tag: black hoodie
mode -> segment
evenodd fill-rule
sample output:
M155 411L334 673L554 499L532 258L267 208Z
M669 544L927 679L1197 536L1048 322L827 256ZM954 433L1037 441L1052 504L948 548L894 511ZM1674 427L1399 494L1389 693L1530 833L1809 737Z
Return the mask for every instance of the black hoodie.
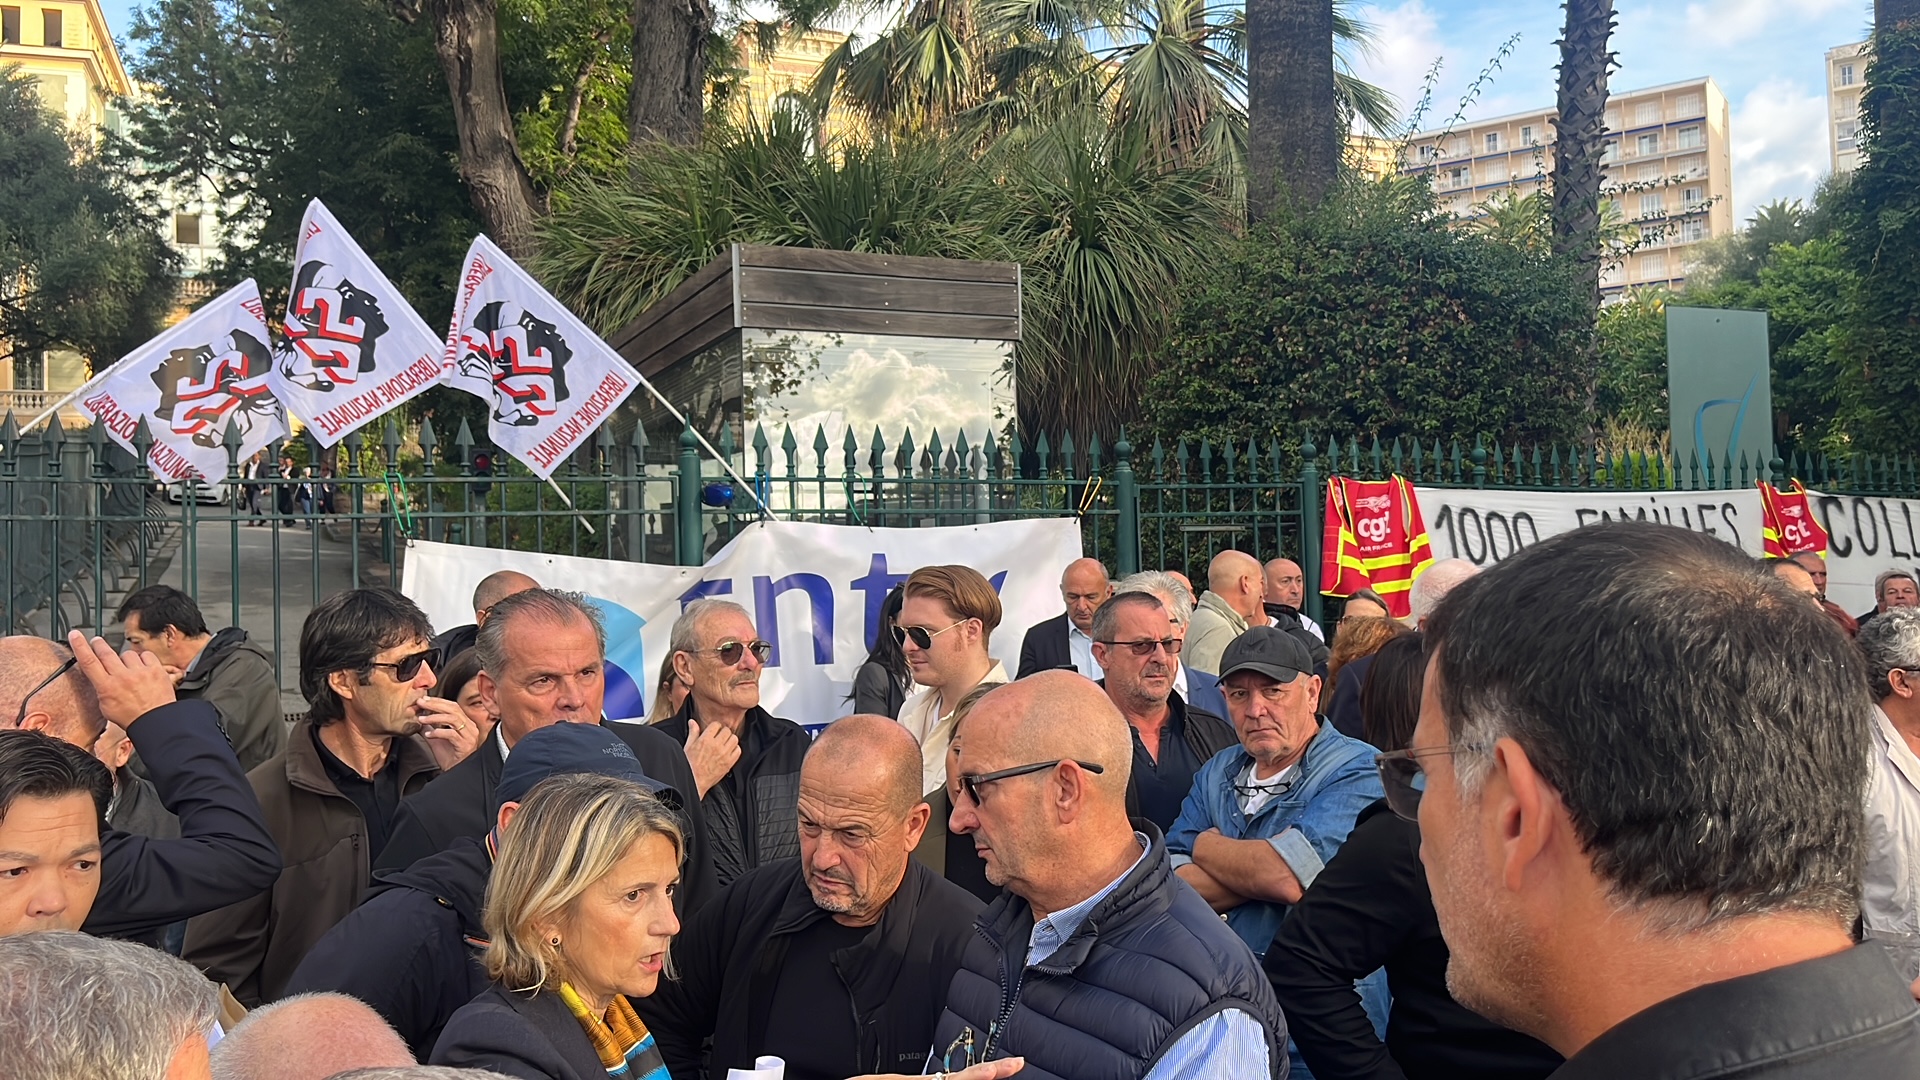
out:
M449 1017L491 984L480 962L487 940L480 916L493 861L483 839L460 838L444 851L421 859L406 869L379 873L362 904L323 936L296 969L283 992L336 991L364 1000L392 1024L420 1060L427 1058Z

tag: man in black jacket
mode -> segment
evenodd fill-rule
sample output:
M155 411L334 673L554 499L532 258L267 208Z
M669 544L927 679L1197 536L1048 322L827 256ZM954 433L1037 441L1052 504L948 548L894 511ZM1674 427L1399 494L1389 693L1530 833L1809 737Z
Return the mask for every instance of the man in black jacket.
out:
M332 991L348 994L375 1008L407 1042L417 1058L427 1058L448 1018L490 984L482 963L488 937L481 916L498 840L529 790L550 776L566 773L592 773L629 779L655 790L666 800L681 806L686 799L649 779L629 748L610 730L590 725L557 724L528 733L505 764L495 791L497 824L484 840L466 837L403 870L380 875L363 904L324 935L297 968L285 988L285 994Z
M132 653L123 660L101 640L70 634L71 654L49 641L20 638L0 639L0 723L42 731L87 753L109 719L125 728L136 748L144 752L163 805L180 819L181 837L164 841L108 829L100 834L96 886L85 905L69 905L68 916L79 930L101 936L154 938L166 925L252 896L272 885L281 868L280 854L261 822L262 810L217 725L212 708L203 702L175 702L171 678L156 659ZM14 930L17 913L0 913L0 934ZM52 700L58 716L43 711Z
M433 639L432 645L440 651L443 664L474 646L477 639L479 628L485 624L494 605L513 593L539 588L539 583L527 575L516 571L502 570L489 575L476 586L471 600L476 622L454 627L444 631Z
M1073 669L1093 680L1101 675L1092 655L1092 619L1095 610L1113 595L1113 587L1104 565L1094 558L1080 558L1068 564L1061 579L1060 590L1066 610L1060 615L1031 626L1023 637L1016 678L1024 678L1039 671L1059 669Z
M701 798L712 849L716 883L723 887L748 870L798 853L795 810L801 762L810 742L804 729L791 721L773 716L760 707L759 677L773 646L760 638L745 610L733 602L708 598L690 603L671 627L670 644L675 671L691 688L682 709L656 728L684 746Z
M1123 592L1100 606L1092 620L1095 658L1106 674L1101 686L1129 724L1133 743L1133 762L1126 801L1129 815L1149 819L1164 832L1176 820L1198 769L1218 752L1239 742L1228 720L1185 703L1172 685L1180 641L1162 601L1148 592Z
M854 1074L917 1072L980 902L908 857L928 823L929 807L920 796L921 756L913 737L889 718L867 715L838 720L819 737L801 768L798 803L800 858L769 862L743 875L686 924L673 949L680 975L634 1005L652 1029L674 1080L721 1080L731 1068L749 1068L762 1053L784 1058L788 1080L838 1080Z
M481 838L494 824L495 789L513 747L530 732L557 723L601 724L627 744L648 774L689 796L681 814L688 837L687 859L675 907L684 915L698 907L712 887L713 861L708 851L706 821L694 796L695 778L678 743L650 726L605 721L602 715L605 688L604 631L594 610L577 594L538 588L513 593L496 602L475 644L485 664L478 681L486 707L499 720L492 735L463 761L402 802L388 843L373 863L374 871L401 869L448 848L460 837Z

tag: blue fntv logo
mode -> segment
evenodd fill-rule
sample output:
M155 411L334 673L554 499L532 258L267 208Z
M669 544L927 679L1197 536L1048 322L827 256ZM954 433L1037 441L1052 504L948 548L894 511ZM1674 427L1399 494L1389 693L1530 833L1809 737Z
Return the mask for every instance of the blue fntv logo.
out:
M650 686L641 632L647 620L628 608L603 598L589 596L588 600L599 612L607 637L604 714L614 720L643 720L647 713L646 693Z

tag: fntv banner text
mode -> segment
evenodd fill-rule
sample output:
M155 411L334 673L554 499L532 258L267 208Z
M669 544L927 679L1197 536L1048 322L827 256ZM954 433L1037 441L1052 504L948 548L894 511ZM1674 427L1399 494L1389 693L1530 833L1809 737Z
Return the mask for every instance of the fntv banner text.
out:
M698 569L416 542L407 549L402 587L441 629L472 622L471 593L482 577L505 568L526 573L545 586L585 592L600 610L608 635L607 715L615 720L644 718L674 620L686 604L702 597L720 597L742 604L774 651L761 678L762 704L775 714L814 728L851 713L851 682L881 626L881 606L887 593L921 565L965 564L981 572L998 589L1005 614L990 640L990 652L1013 670L1025 629L1062 611L1058 582L1066 566L1083 551L1075 519L1047 519L952 527L891 529L765 521L751 526Z

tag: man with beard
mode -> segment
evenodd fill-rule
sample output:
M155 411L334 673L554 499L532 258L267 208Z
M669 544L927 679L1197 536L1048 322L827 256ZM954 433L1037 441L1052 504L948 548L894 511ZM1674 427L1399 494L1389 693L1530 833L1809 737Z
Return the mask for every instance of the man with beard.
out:
M1874 718L1866 662L1831 621L1732 545L1679 527L1624 521L1591 525L1532 545L1460 585L1427 624L1429 657L1419 719L1409 748L1381 756L1389 805L1420 823L1421 852L1449 959L1446 984L1457 1001L1490 1019L1538 1038L1568 1058L1555 1077L1908 1079L1920 1074L1920 1009L1879 943L1852 940L1860 912Z
M248 773L270 831L283 856L284 867L270 891L189 921L184 955L251 1007L278 997L296 965L323 933L358 904L369 881L371 853L385 843L402 798L423 786L439 771L422 732L421 707L435 683L431 625L413 601L390 589L376 588L342 592L314 606L304 623L299 644L300 680L310 713L290 731L285 749Z
M686 923L673 948L680 975L634 1005L654 1032L669 1069L678 1080L723 1079L731 1068L750 1068L762 1053L782 1057L789 1080L838 1080L854 1074L912 1072L924 1059L952 975L981 904L910 857L928 823L930 808L920 795L920 749L908 733L889 718L863 714L836 721L815 742L801 767L798 806L800 858L769 862L737 879ZM712 1041L703 1071L702 1044Z

